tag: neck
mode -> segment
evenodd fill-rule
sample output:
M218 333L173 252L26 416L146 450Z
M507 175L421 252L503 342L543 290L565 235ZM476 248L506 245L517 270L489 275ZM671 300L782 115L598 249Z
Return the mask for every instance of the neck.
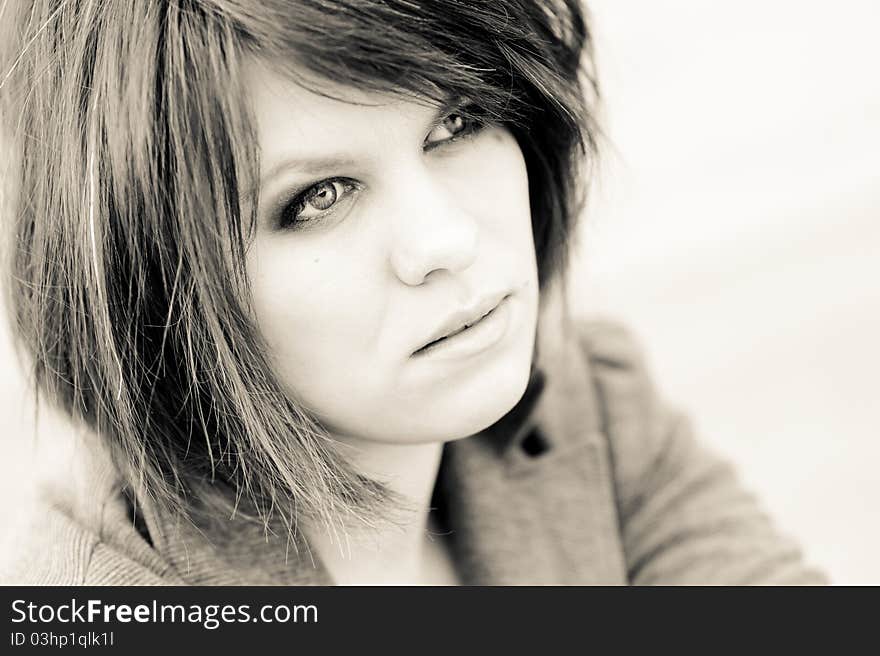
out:
M376 527L342 526L333 534L315 527L306 530L311 548L317 551L325 567L337 584L370 584L418 582L424 571L430 521L430 503L439 468L443 443L409 445L366 443L346 440L346 444L351 445L350 463L361 473L383 483L404 501L406 508L396 515L395 521L385 522Z

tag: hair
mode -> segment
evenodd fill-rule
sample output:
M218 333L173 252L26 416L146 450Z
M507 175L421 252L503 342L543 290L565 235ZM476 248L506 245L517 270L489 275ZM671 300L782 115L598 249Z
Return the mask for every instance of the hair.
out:
M333 523L341 517L374 520L390 500L387 488L356 473L320 425L287 393L273 371L267 348L252 317L244 260L255 226L255 210L243 211L239 194L256 180L260 157L241 72L244 58L255 57L302 84L323 79L368 90L430 99L464 96L514 133L526 159L540 288L564 274L575 226L584 203L586 170L596 151L595 101L598 97L587 18L579 0L498 0L462 3L458 0L261 0L38 0L0 3L0 90L7 157L7 304L14 335L30 366L36 392L100 434L127 482L165 507L184 514L196 507L236 509L242 500L263 523L277 517L288 530L304 515Z

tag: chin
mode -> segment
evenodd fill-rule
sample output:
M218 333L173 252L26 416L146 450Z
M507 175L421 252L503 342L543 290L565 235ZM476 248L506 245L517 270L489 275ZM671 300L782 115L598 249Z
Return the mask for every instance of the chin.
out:
M527 387L531 370L531 356L516 362L510 362L494 375L487 375L479 384L460 389L455 393L447 395L441 407L435 407L430 414L435 418L431 430L431 435L422 441L451 441L468 437L480 432L495 423L510 411L522 397Z
M502 390L497 390L494 398L482 402L479 406L474 408L467 421L450 431L445 441L451 441L471 436L487 428L505 416L517 403L522 397L526 389L529 379L527 370L525 375L515 386L509 385Z

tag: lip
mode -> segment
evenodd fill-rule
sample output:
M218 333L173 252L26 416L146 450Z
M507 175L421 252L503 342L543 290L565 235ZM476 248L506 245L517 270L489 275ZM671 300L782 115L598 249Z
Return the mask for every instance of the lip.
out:
M422 342L412 353L415 354L422 349L438 340L460 331L475 324L494 309L508 296L509 292L504 291L488 294L469 304L464 308L454 311L431 333L429 338Z

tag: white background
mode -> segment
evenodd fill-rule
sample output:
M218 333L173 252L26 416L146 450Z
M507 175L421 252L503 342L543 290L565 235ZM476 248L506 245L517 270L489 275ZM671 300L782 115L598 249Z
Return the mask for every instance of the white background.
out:
M880 202L880 4L873 0L806 1L784 0L692 1L597 0L591 2L596 28L599 66L605 89L605 123L610 142L584 231L572 303L582 314L609 313L626 321L644 344L656 380L668 398L691 414L703 439L736 461L745 482L760 495L782 528L800 540L811 560L826 569L836 583L880 583Z
M605 101L604 120L609 141L582 237L582 253L575 267L572 303L580 314L603 313L624 319L642 341L659 385L669 399L689 412L703 438L738 463L744 482L759 494L782 528L802 542L810 560L826 569L837 583L880 583L880 356L880 38L880 4L873 0L804 1L786 0L689 1L597 0L592 3ZM28 492L33 473L59 446L47 438L49 452L35 449L28 405L5 334L0 335L0 435L5 456L0 489L2 527Z

